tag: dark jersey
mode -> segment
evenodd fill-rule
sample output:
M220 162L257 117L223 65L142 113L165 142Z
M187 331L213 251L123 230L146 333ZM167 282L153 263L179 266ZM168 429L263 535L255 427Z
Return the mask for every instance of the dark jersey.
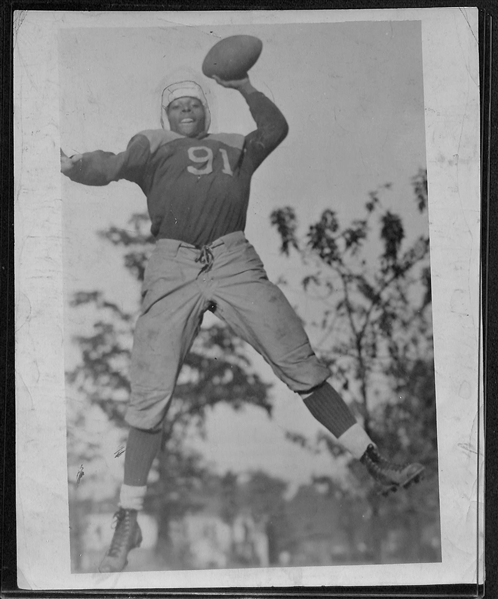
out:
M245 229L251 177L260 164L284 139L288 130L286 121L279 109L262 93L255 92L245 97L257 126L256 130L245 136L234 134L216 134L193 139L173 132L161 130L143 131L132 138L125 151L117 155L109 152L97 151L83 154L79 165L70 176L72 180L89 185L103 185L123 179L137 183L146 195L149 214L152 222L151 231L154 237L176 239L198 246L205 245L226 234Z

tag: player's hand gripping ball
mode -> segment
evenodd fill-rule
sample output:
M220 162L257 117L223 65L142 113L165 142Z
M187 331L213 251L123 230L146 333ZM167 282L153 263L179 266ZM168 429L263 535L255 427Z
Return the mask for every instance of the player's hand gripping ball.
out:
M207 54L202 65L202 71L207 77L212 78L217 77L222 80L227 81L231 81L245 79L248 71L257 61L261 53L263 44L259 38L247 35L235 35L223 39L214 45Z

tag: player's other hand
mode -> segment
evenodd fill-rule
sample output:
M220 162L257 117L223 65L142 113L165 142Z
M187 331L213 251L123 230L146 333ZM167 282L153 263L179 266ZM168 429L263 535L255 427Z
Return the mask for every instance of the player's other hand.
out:
M219 77L217 75L213 75L213 79L220 85L226 88L230 88L239 90L251 84L250 83L248 75L244 78L239 80L234 80L226 81L228 80L223 80Z
M61 148L60 152L61 166L61 172L66 175L67 175L74 169L77 164L82 158L82 154L76 154L70 157L67 156Z

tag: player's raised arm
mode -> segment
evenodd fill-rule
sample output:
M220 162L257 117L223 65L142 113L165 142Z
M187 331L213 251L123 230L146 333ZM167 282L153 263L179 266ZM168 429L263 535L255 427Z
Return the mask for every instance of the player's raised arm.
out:
M223 80L214 74L212 78L221 86L238 90L242 94L249 106L252 115L258 128L246 136L246 149L253 163L255 170L261 163L287 136L289 128L286 120L282 113L272 101L254 87L248 77L238 80Z

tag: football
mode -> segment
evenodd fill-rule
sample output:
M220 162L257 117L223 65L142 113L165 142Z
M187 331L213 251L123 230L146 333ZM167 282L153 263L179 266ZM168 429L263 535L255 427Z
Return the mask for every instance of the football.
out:
M245 78L249 69L255 64L261 53L263 44L259 38L248 35L236 35L222 39L213 46L207 54L202 65L202 72L208 77L212 78L216 76L225 81L238 80Z

